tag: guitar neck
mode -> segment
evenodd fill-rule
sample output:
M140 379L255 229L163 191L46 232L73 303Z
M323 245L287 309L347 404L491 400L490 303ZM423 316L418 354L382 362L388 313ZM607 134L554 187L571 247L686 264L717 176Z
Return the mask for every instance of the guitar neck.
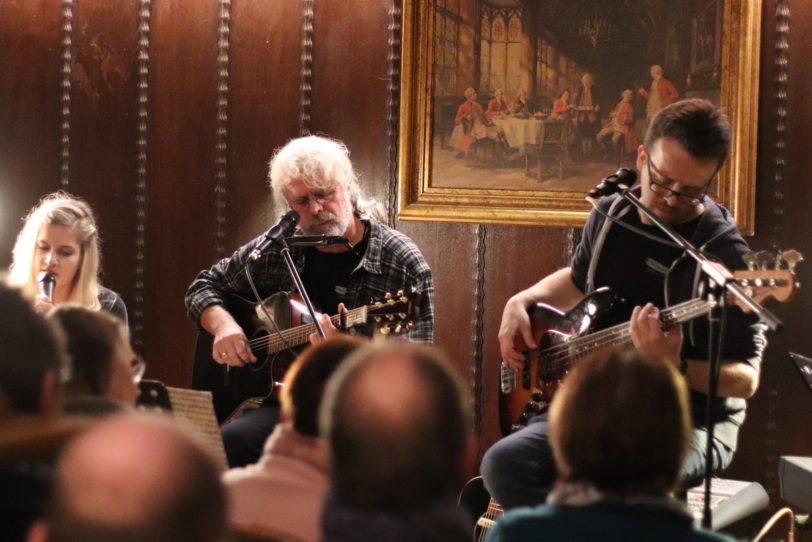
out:
M569 371L574 363L601 348L621 345L630 341L629 321L581 337L577 337L562 344L546 348L540 352L540 358L545 361L546 369L551 370L557 375ZM666 328L686 322L706 314L714 307L716 303L697 298L673 306L661 311L661 320Z
M316 333L316 327L314 323L308 323L283 330L279 333L272 332L269 336L267 345L267 349L268 354L276 353L292 347L300 346L307 343L311 334ZM350 327L367 322L368 306L363 306L347 311L347 327ZM335 327L339 327L341 315L334 315L329 318Z

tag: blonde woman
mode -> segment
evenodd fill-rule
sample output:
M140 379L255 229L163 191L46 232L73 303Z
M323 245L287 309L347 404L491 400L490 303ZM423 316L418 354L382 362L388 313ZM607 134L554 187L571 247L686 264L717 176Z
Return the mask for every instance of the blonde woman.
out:
M40 292L34 299L35 308L45 312L54 306L67 302L75 302L94 310L105 310L127 323L127 312L125 304L119 295L99 284L100 257L98 232L92 208L83 200L61 191L45 196L26 216L24 225L17 238L13 251L13 261L9 271L9 283L37 291L42 274L50 272L56 280L52 299Z

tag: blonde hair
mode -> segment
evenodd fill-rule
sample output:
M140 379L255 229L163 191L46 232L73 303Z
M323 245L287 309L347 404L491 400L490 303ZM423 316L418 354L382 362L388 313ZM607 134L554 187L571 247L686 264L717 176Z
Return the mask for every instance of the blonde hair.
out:
M374 216L378 221L385 221L383 211L377 202L363 197L358 182L358 178L353 168L347 147L340 141L320 136L307 136L292 140L275 152L269 163L269 180L277 213L281 214L288 208L284 190L291 182L302 181L309 190L330 188L335 184L347 190L354 214L360 217Z
M43 197L25 218L23 227L17 237L13 250L13 260L9 270L8 283L29 288L36 288L37 270L35 264L36 242L42 225L64 226L74 230L81 249L82 262L74 280L68 301L79 303L94 310L100 310L98 276L100 269L100 254L97 225L92 210L87 202L64 191L59 191Z

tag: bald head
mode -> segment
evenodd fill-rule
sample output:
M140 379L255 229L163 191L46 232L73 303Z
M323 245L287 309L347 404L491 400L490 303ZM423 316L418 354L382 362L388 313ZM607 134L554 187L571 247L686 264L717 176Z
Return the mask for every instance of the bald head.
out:
M347 505L369 509L414 507L445 498L459 488L467 436L467 394L445 359L437 350L424 346L399 342L363 347L337 373L328 387L322 411L322 432L328 438L332 457L332 488L337 500Z
M79 437L67 448L57 467L55 501L49 539L53 541L75 539L79 531L83 540L97 541L124 536L123 540L219 540L225 529L225 500L217 469L197 441L170 420L134 415L121 415L103 422Z

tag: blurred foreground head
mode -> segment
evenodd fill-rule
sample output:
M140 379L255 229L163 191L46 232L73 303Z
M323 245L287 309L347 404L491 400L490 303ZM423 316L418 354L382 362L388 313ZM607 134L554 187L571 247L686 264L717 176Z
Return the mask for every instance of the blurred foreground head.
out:
M675 485L691 434L691 425L686 387L683 379L672 366L643 360L633 348L620 351L604 352L582 362L569 374L553 400L550 416L551 441L559 473L559 479L568 482L585 482L604 492L623 495L665 496Z
M322 434L327 437L332 459L331 490L337 502L344 506L373 510L399 510L425 507L453 496L462 485L468 438L468 394L446 359L436 348L391 340L385 343L373 343L357 351L336 373L328 386L321 413Z
M108 418L78 437L66 449L57 466L53 504L47 522L34 527L28 542L50 541L54 542L75 541L91 542L114 541L175 542L179 540L193 540L197 542L220 541L226 535L225 497L218 470L203 448L194 437L168 419L155 418L136 414L128 414Z

